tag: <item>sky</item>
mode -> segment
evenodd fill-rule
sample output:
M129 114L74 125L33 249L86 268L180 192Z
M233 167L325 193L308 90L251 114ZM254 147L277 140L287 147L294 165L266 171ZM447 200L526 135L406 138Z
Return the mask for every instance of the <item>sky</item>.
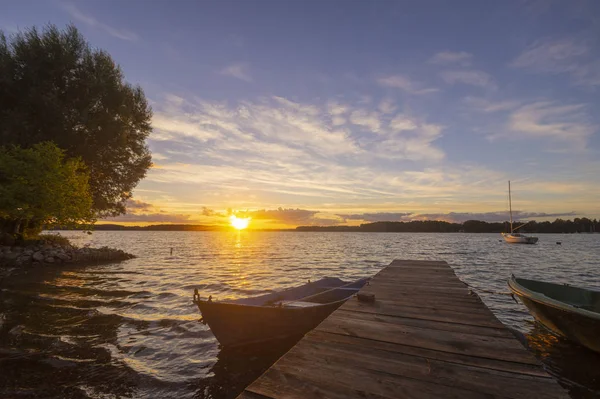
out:
M10 34L32 26L75 24L93 47L106 49L123 70L127 81L142 86L153 109L153 131L148 140L154 164L128 203L128 214L106 221L131 224L168 223L225 224L231 214L251 217L253 227L274 228L314 225L357 224L376 221L441 220L461 222L470 219L501 221L508 219L508 179L512 184L513 212L521 219L552 220L556 218L600 217L600 112L600 2L591 0L471 1L316 1L225 1L0 1L0 29Z

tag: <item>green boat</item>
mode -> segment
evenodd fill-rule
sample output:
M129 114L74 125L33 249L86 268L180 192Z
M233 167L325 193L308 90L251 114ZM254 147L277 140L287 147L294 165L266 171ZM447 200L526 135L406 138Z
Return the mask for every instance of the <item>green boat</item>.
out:
M539 322L552 331L592 350L600 353L600 291L592 290L573 286L566 284L558 284L527 279L517 278L513 275L509 280L508 284L512 292L517 295L530 312Z

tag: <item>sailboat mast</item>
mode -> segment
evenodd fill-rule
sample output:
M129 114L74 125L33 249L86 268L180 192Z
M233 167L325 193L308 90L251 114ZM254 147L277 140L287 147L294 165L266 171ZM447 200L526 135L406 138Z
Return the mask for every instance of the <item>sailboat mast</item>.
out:
M510 220L510 228L511 234L513 231L513 223L512 210L511 193L510 180L508 181L509 195L509 202Z

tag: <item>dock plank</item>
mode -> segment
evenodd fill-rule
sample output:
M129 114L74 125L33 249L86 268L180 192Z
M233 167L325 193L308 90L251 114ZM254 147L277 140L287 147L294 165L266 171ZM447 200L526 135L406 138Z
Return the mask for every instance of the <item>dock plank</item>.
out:
M361 302L356 297L349 300L300 341L238 397L246 399L312 398L412 398L416 399L441 398L568 398L567 393L543 370L539 361L522 346L475 294L455 276L454 271L445 261L394 260L391 264L378 273L360 292L374 294L375 302Z

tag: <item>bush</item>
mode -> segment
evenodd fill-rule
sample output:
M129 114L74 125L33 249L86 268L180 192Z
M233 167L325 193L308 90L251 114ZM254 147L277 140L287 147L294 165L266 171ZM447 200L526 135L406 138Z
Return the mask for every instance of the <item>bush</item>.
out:
M36 238L39 240L45 243L46 244L52 245L67 246L72 246L72 245L68 238L65 237L58 234L41 234Z
M25 238L26 235L37 236L41 231L42 226L49 228L56 225L71 226L94 224L95 219L92 209L92 199L89 187L89 174L81 160L74 158L66 159L64 152L51 142L35 144L32 148L25 149L15 146L0 147L0 232L14 234L17 239Z

